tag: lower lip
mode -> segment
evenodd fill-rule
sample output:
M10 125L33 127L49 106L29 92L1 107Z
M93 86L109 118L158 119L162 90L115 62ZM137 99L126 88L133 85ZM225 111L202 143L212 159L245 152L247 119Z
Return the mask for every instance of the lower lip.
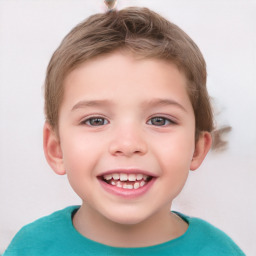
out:
M151 180L147 182L144 186L137 189L126 189L111 185L100 179L99 180L100 183L104 190L112 194L129 199L139 197L147 193L155 182L156 178L152 178Z

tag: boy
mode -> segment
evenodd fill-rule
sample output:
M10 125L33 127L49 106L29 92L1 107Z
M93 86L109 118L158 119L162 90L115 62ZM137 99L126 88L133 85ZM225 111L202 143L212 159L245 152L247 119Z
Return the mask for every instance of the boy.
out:
M188 217L180 213L170 211L173 200L183 188L189 172L198 168L209 150L212 142L211 134L214 128L212 111L206 87L206 66L201 52L192 40L179 28L155 13L145 8L128 8L123 10L94 15L76 27L68 34L54 54L49 64L45 84L45 106L46 120L44 128L44 150L47 161L54 171L60 175L66 174L72 187L82 200L82 206L73 206L54 213L22 228L3 255L175 255L244 255L235 243L221 231L202 220Z

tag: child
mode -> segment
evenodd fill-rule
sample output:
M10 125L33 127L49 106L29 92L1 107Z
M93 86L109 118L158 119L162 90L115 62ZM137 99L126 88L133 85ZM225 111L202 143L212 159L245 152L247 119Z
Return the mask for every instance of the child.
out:
M192 40L179 28L147 8L128 8L123 10L94 15L76 27L68 34L54 54L49 64L45 84L45 106L46 120L44 128L44 150L47 161L54 171L60 175L66 174L72 187L82 200L82 205L69 207L38 220L22 228L14 238L4 255L182 255L244 255L237 245L224 233L201 219L189 217L177 212L170 212L172 202L182 189L186 181L189 171L199 167L210 148L212 141L211 134L214 128L212 111L206 87L206 66L201 52Z

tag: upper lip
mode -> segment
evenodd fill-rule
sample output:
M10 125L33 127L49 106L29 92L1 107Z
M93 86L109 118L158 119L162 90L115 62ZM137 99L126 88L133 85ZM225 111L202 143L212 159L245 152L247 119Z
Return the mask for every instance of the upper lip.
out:
M119 169L114 169L108 170L99 174L98 177L101 177L105 175L117 173L135 174L142 174L153 177L157 177L156 176L154 173L144 170L136 168L117 168Z

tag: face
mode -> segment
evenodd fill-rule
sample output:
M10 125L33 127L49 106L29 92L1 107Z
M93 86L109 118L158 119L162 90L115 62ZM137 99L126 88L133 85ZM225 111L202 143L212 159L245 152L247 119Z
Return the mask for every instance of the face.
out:
M195 119L193 109L186 90L186 78L177 68L174 64L162 60L150 59L136 60L132 55L118 52L98 57L85 63L70 73L65 80L64 85L65 91L59 114L59 137L60 143L56 155L60 160L58 165L52 166L59 175L65 172L68 177L70 184L83 201L83 207L88 207L97 214L113 222L123 224L136 224L150 217L169 212L172 201L182 189L186 180L193 161L193 157L195 150Z

